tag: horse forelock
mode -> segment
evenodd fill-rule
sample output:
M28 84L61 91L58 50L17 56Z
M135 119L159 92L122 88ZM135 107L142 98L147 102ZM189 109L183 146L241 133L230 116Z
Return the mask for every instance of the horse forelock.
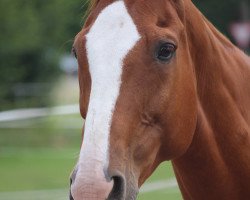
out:
M96 7L96 6L100 0L88 0L88 10L87 15L90 11L91 12L92 9Z

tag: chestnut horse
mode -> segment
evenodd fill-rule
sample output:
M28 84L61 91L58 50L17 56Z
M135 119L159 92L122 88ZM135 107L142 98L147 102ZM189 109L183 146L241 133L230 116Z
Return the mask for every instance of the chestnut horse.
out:
M190 0L96 0L93 4L88 18L84 27L75 39L73 50L77 57L79 65L80 103L81 116L85 119L83 142L78 162L71 177L71 190L70 199L79 200L135 200L140 187L162 161L171 160L180 189L185 200L250 200L250 59L219 32L198 10Z

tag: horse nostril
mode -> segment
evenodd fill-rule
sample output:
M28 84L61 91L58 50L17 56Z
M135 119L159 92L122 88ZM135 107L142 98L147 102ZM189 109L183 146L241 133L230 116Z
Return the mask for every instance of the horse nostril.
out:
M70 187L69 196L69 200L74 200L74 199L71 192L71 188L73 181L71 176L70 178Z
M111 193L109 195L108 200L118 199L121 200L119 199L124 199L125 191L125 179L121 176L114 176L113 178L112 176L112 181L113 179L114 183Z
M69 200L74 200L74 199L71 192L71 187L74 182L74 181L76 177L77 170L75 169L72 174L70 178L70 187L69 196Z
M69 200L74 200L74 198L72 196L71 191L69 195Z

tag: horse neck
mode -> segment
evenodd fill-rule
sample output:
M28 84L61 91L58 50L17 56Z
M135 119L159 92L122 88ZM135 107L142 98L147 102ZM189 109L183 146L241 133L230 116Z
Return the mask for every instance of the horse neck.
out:
M173 161L174 169L182 192L185 199L240 199L237 190L248 192L249 197L250 179L250 155L249 151L250 145L250 81L250 62L249 58L220 33L205 18L195 7L190 1L185 1L189 3L186 6L186 29L191 58L193 62L194 70L197 78L198 114L197 125L193 141L187 152L180 158ZM247 193L241 192L241 196Z
M197 9L192 3L188 0L186 24L188 42L192 61L197 81L197 92L200 103L206 114L217 121L222 116L215 116L216 113L223 111L223 114L228 113L236 108L230 108L234 105L238 110L247 123L250 124L250 99L250 86L249 82L250 78L250 58L235 46L214 27ZM215 110L211 109L212 106Z

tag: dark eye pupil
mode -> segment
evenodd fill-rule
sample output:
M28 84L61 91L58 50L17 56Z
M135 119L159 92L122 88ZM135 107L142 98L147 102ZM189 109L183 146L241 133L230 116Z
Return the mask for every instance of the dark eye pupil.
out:
M166 47L162 47L160 51L159 56L164 56L168 57L171 53L171 49L170 49Z
M158 52L157 58L162 61L167 61L171 59L174 54L175 50L175 46L171 44L165 44L161 46Z

